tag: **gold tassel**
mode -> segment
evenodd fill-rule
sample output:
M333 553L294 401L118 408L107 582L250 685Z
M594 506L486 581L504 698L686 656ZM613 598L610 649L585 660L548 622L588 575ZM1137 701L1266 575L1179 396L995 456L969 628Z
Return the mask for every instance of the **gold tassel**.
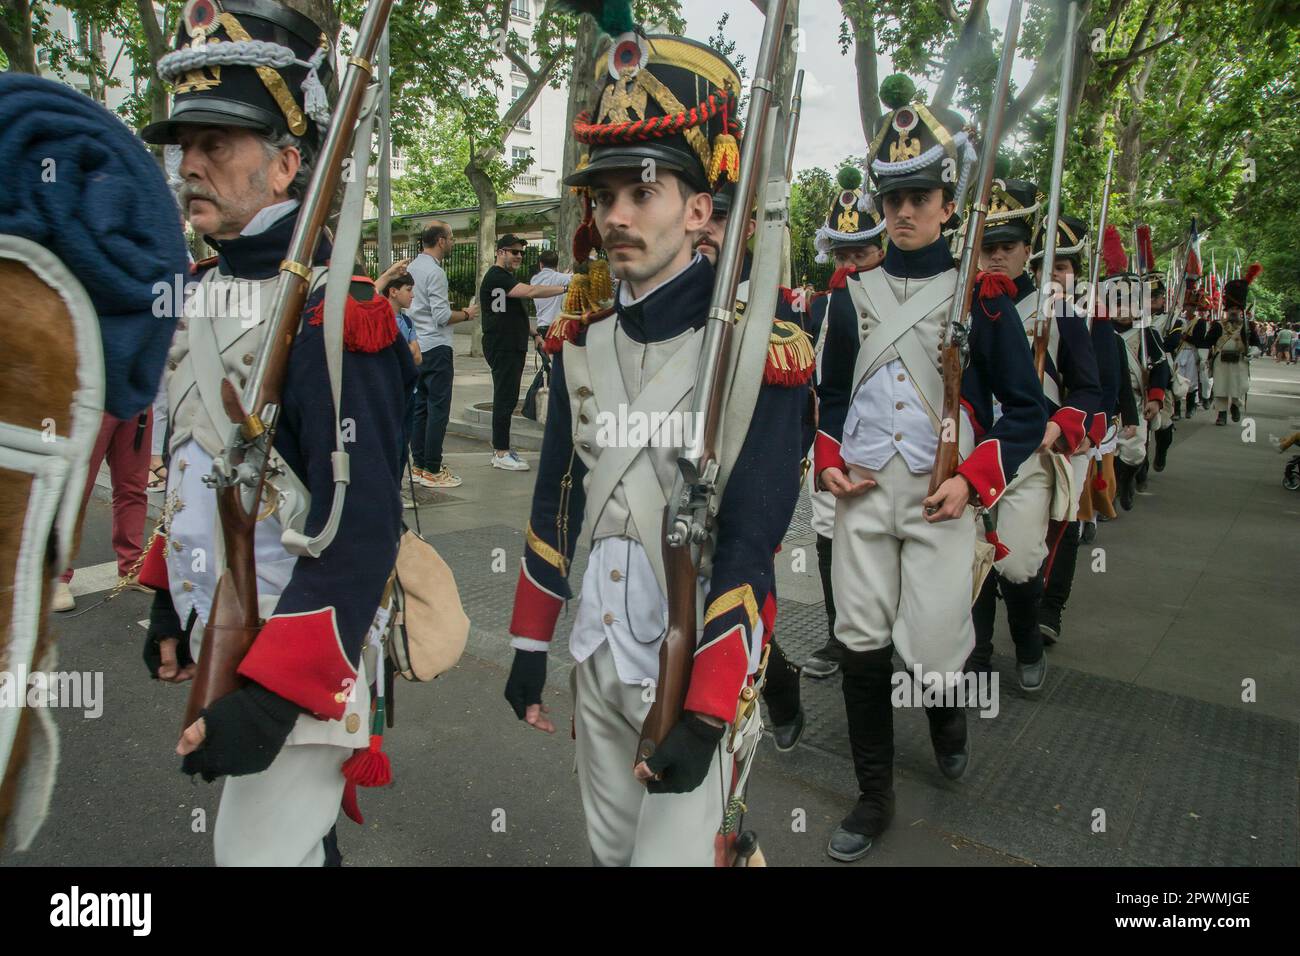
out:
M710 182L716 184L724 174L726 179L732 182L738 182L740 157L738 143L734 136L729 133L719 133L713 140L708 176Z
M607 260L597 258L589 264L589 278L591 290L591 297L594 302L602 302L612 298L613 292L609 266Z
M589 276L577 272L573 277L568 286L562 311L569 314L580 315L587 310Z

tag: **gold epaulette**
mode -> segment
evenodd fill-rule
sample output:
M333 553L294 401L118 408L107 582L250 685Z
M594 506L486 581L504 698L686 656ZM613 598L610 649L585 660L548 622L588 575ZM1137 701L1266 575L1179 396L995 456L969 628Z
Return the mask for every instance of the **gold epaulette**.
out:
M816 365L810 338L797 323L784 320L774 320L770 336L767 359L764 370L764 383L792 387L806 384L812 377Z

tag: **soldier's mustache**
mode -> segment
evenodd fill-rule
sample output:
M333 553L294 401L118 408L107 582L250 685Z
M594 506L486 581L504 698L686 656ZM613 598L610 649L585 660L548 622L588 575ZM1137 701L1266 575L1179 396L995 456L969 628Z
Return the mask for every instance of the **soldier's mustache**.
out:
M619 232L613 232L604 238L604 246L611 247L617 245L624 245L639 248L644 248L644 242L630 235Z
M220 208L224 203L212 192L196 185L187 184L179 190L179 200L182 207L188 207L189 202L193 199L199 199L209 201Z

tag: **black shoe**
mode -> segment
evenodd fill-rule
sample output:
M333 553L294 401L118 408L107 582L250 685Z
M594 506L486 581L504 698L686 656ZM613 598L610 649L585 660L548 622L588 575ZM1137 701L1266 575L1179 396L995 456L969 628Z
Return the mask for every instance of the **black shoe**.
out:
M1079 543L1082 545L1087 545L1093 543L1097 534L1097 521L1084 521L1080 532ZM1110 520L1104 519L1098 514L1098 520Z
M1210 410L1211 404L1209 398L1201 400L1201 406L1203 410Z
M1174 412L1170 419L1175 422L1183 420L1183 416L1180 410L1178 405L1176 403Z
M793 720L785 724L773 724L771 729L777 752L788 752L793 749L801 737L805 727L805 710L800 707Z
M1215 424L1218 426L1226 426L1227 422L1227 413L1221 410L1217 415Z
M1185 406L1185 416L1189 421L1193 416L1194 410L1196 406L1196 401L1190 396L1186 399Z
M1137 468L1135 476L1135 488L1137 492L1145 492L1148 486L1149 472L1149 462L1145 459L1142 464Z
M873 837L848 830L842 825L835 830L830 839L827 849L827 853L832 859L842 862L854 862L866 856L873 844Z
M1036 662L1028 664L1017 661L1016 668L1017 678L1022 691L1033 693L1041 690L1045 682L1047 663L1045 655Z
M969 752L966 715L962 707L926 707L926 713L930 726L930 734L938 767L945 778L955 781L964 774L969 764Z
M1166 468L1168 452L1173 440L1173 426L1155 432L1155 438L1156 451L1153 466L1156 472L1161 472Z
M1060 612L1054 608L1042 605L1037 609L1038 627L1044 646L1050 646L1055 644L1060 636L1061 630L1061 619Z
M1230 407L1231 420L1235 423L1239 423L1241 419L1241 409L1235 404Z
M844 646L833 638L828 641L826 645L810 656L801 669L802 674L807 677L815 679L824 679L835 675L840 669L840 661Z

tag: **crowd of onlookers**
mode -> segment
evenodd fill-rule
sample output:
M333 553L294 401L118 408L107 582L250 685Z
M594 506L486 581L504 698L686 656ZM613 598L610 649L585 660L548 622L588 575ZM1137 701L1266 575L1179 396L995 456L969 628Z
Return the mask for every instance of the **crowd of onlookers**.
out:
M1268 322L1262 324L1260 339L1264 355L1271 355L1276 363L1296 364L1300 357L1300 323L1278 323Z

